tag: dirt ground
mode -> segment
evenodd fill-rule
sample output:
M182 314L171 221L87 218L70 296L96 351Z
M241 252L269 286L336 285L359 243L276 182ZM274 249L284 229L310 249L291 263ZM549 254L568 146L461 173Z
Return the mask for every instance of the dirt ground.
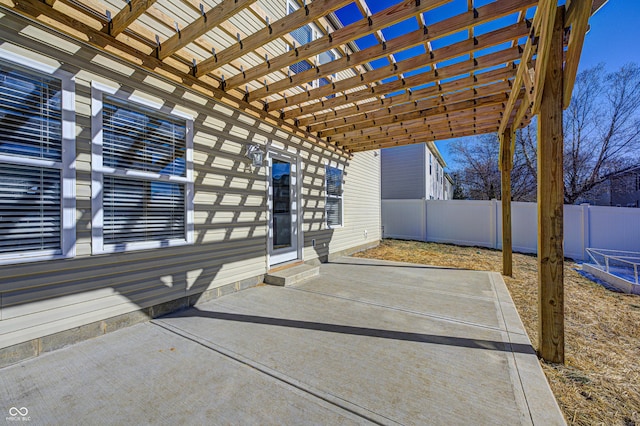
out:
M542 362L542 366L568 423L579 425L640 425L640 297L612 292L576 273L577 264L567 261L565 265L565 365L558 365ZM361 257L479 270L502 271L502 252L480 248L395 240L385 240L377 247L355 255ZM537 259L533 256L513 254L513 277L504 277L505 281L534 347L537 347Z

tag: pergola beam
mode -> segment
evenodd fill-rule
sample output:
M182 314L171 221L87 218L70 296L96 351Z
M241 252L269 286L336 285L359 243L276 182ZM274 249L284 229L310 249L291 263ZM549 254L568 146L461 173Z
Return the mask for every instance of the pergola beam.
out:
M556 0L540 0L533 21L533 25L531 33L525 44L518 67L514 83L514 89L505 107L505 115L499 129L499 134L503 134L510 124L510 118L516 101L519 96L519 90L524 83L525 73L529 73L529 65L535 52L539 45L545 46L548 42L549 35L548 24L553 25L553 18L548 17L551 14L555 14ZM548 54L539 51L536 61L536 75L533 79L534 101L537 99L542 89L539 85L543 82L538 71L542 65L540 63L541 52L543 61L549 60L544 56ZM515 128L516 124L511 127Z
M347 57L338 58L332 61L272 83L265 87L250 92L249 96L250 100L262 99L273 94L294 87L303 85L321 76L328 76L357 65L363 64L387 55L393 53L465 30L475 25L479 25L515 12L535 4L533 0L518 0L507 2L494 2L476 9L476 14L469 12L434 23L426 28L422 28L389 40L383 45L376 45L353 53ZM504 33L518 32L513 37L521 37L526 29L516 23L480 36L476 39L471 39L473 46L470 50L488 47L510 40L509 36ZM429 62L441 61L468 53L468 40L434 50L434 57ZM367 80L371 82L388 77L390 73L398 74L416 68L408 68L402 64L408 61L400 61L395 65L399 68L404 67L400 72L393 64L370 71L364 75L368 78L370 73L386 72L387 75ZM429 65L422 60L420 66Z
M323 128L330 129L329 131L338 133L372 127L387 123L406 119L403 114L413 114L424 111L428 115L458 111L462 109L471 109L491 103L501 103L506 101L507 97L505 92L509 87L508 82L503 82L491 84L474 89L468 89L458 92L430 98L377 110L373 112L348 117L314 125L308 127L309 132L321 132ZM464 99L460 99L461 95Z
M580 58L588 25L588 21L593 7L593 0L574 0L567 4L565 24L571 27L565 63L563 82L563 99L564 103L563 107L566 109L570 103Z
M456 137L472 136L489 133L497 131L497 125L480 127L473 129L461 129L454 132L443 132L417 138L413 138L409 137L392 142L377 143L373 143L360 147L349 148L350 152L356 153L357 152L368 151L374 149L392 148L393 147L438 140L439 139L448 139Z
M232 45L201 62L197 66L196 75L201 76L229 63L275 39L284 36L293 30L308 24L338 9L351 2L353 0L315 0L304 7L302 7L266 27L259 30L240 41Z
M457 70L450 75L440 71L437 75L432 71L409 77L401 81L395 81L379 85L369 90L362 90L322 101L304 105L284 113L284 118L296 118L300 114L310 114L350 104L369 100L375 97L414 87L437 82L443 74L453 77L459 75ZM510 68L501 68L495 70L482 73L426 88L413 91L410 97L412 100L446 93L450 91L454 91L512 78L516 72ZM460 63L449 66L453 68L459 66L464 69L467 64ZM482 68L478 66L478 70L485 67L484 62Z
M257 0L224 0L218 4L181 30L160 44L156 51L158 59L164 59L170 56L210 30L218 26L235 14L253 4Z
M112 36L58 10L38 0L21 0L15 3L14 10L27 17L39 21L45 17L47 23L55 30L73 37L78 31L87 36L87 43L97 49L117 52L123 59L131 61L151 73L159 73L172 79L185 87L190 88L201 93L209 98L215 99L233 107L239 108L254 116L259 117L290 132L303 135L319 146L338 152L342 155L349 155L345 151L328 142L308 133L288 122L268 114L262 110L215 87L169 64L158 59L152 55L144 54L128 44L119 40Z
M344 147L352 146L356 144L368 144L386 139L392 140L409 136L423 135L431 135L442 132L453 132L459 127L467 127L472 128L487 125L498 127L500 116L499 110L493 113L485 113L481 120L474 119L473 113L470 113L465 116L452 117L446 120L431 124L426 120L418 120L401 125L393 126L389 126L379 129L380 136L366 138L373 135L354 135L343 138L331 139Z
M267 63L262 63L228 79L226 87L230 89L238 87L257 79L276 70L282 69L302 60L319 54L387 27L421 13L437 7L450 0L424 0L420 1L410 0L405 0L400 3L392 6L367 18L358 21L335 31L329 36L322 37L272 59ZM195 75L202 76L205 72L199 69ZM296 28L289 28L290 31Z
M115 37L121 33L132 23L148 10L148 8L155 3L155 0L130 0L127 5L114 16L105 28L111 36Z
M432 53L411 58L352 77L332 82L332 84L313 89L305 93L301 93L283 100L273 101L268 104L269 109L276 110L300 103L323 98L332 95L337 92L345 92L368 83L375 83L391 76L399 76L404 73L436 64L440 62L470 53L477 49L487 48L525 36L528 31L526 23L520 23L480 36L474 40L465 40L439 49L435 49ZM487 63L487 58L480 57L480 61L466 60L469 67L481 67L480 62ZM438 76L445 68L437 69ZM514 52L514 57L518 57L520 52Z
M389 112L386 116L342 127L335 127L327 131L319 132L320 137L330 136L338 134L347 134L351 132L377 127L389 124L410 122L413 120L423 118L429 118L439 114L443 114L466 110L470 110L482 106L496 104L501 104L507 100L507 95L503 93L477 98L473 98L473 91L469 90L471 98L460 102L454 102L448 101L446 97L423 101L417 105L417 109L410 112L393 114Z

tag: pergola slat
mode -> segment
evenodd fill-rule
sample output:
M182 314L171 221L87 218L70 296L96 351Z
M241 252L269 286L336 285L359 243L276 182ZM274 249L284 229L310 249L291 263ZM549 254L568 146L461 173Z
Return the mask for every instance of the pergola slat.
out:
M360 75L333 82L332 84L313 89L306 93L302 93L286 99L268 103L269 109L277 110L292 105L329 96L337 92L344 92L367 83L373 83L392 76L396 77L403 73L426 67L450 59L470 53L477 49L489 48L521 37L527 34L528 30L526 23L520 23L484 35L477 38L463 41L438 49L433 50L432 55L418 56L376 69ZM439 76L443 69L438 69ZM484 61L483 56L479 60Z
M447 105L447 99L436 98L436 104L441 103L441 105L428 107L424 105L424 107L410 112L395 114L391 114L375 119L365 121L355 124L342 127L338 127L325 131L319 132L319 137L324 137L339 134L347 134L354 131L400 122L402 123L416 119L430 117L442 113L458 111L462 109L471 109L475 107L496 103L502 104L508 97L503 93L498 95L489 96L482 98L472 99ZM472 96L474 91L470 91ZM424 104L428 104L425 100Z
M276 70L282 69L302 60L319 54L394 24L421 13L437 7L450 0L424 0L417 2L413 0L406 0L379 12L367 19L363 19L333 32L330 37L325 36L299 47L296 49L274 58L267 63L260 64L237 75L227 80L227 89L236 88ZM198 71L197 76L203 75L202 71Z
M472 11L433 24L427 27L427 32L422 28L387 41L385 46L377 45L353 53L347 57L338 58L326 64L302 72L269 84L269 86L254 90L249 95L249 100L262 99L274 93L302 85L319 77L331 75L353 66L363 64L386 55L462 31L473 25L479 25L515 12L535 4L533 0L518 0L509 2L494 2L477 9L477 17ZM488 47L494 43L488 35L492 33L494 37L500 38L501 34L512 29L513 25L496 30L482 36L478 40L478 45L474 45L475 49ZM456 49L456 44L435 50L434 55L444 55L444 51ZM442 60L464 54L466 50L448 52L448 56L442 56ZM391 64L392 71L398 71ZM372 70L368 74L378 70ZM380 69L388 69L384 67Z
M481 119L474 117L473 112L468 114L430 124L428 118L420 118L399 123L384 125L377 128L367 129L347 134L343 138L330 139L342 146L346 146L345 142L347 138L357 138L358 136L365 137L369 135L379 139L376 135L380 133L397 131L401 132L417 128L419 131L422 126L425 131L447 131L455 132L459 127L470 126L481 124L490 124L498 127L501 115L499 109L493 114L486 113Z
M323 101L301 107L302 112L309 114L322 111L331 108L336 108L343 105L366 100L373 97L408 89L425 84L433 83L442 78L440 73L436 76L432 71L407 78L403 81L396 81L377 86L368 91L360 91L347 94ZM475 85L490 83L499 80L512 78L515 74L515 70L505 68L479 74L475 76L466 77L436 86L420 89L420 97L431 96L455 90L472 87ZM284 113L284 118L296 118L296 114L300 114L299 110L291 110ZM451 77L458 76L457 72ZM478 67L479 70L485 67Z
M240 43L236 43L228 47L222 51L198 64L196 75L200 76L210 72L250 52L276 38L281 37L289 33L294 29L310 23L325 15L338 9L351 2L353 0L315 0L304 8L300 8L287 16L271 24L267 27L261 29L247 37Z
M309 126L308 130L312 132L317 132L323 129L337 129L342 126L363 123L369 120L382 119L388 116L396 116L399 114L406 113L429 108L437 108L447 112L461 102L458 96L459 93L455 93L408 103L404 103L371 112L333 120ZM475 106L475 102L492 95L501 94L500 102L504 102L507 98L506 92L510 87L508 81L483 86L477 89L470 89L466 90L467 99L463 101L469 104L471 109Z
M56 30L69 35L73 38L74 33L69 30L80 31L88 37L87 43L100 50L108 47L113 51L120 52L128 59L134 58L138 61L134 65L142 67L148 71L172 76L186 86L192 88L209 97L223 102L231 106L238 107L250 114L262 118L294 133L303 134L321 146L346 154L343 150L306 132L290 123L272 116L250 104L234 97L215 87L158 59L154 56L142 53L129 45L104 32L95 29L81 21L65 14L37 0L21 0L15 3L14 10L18 11L30 18L36 20L43 17L51 18L46 21L60 23Z
M331 137L331 141L336 141L343 145L347 145L351 143L357 142L366 144L374 142L382 138L397 137L405 137L413 132L419 133L442 127L448 127L453 120L466 120L473 123L474 116L479 115L495 117L499 120L501 110L501 104L493 104L459 111L441 113L419 120L415 120L411 123L407 122L399 126L399 123L392 125L381 126L376 129L366 129L348 136L341 136Z
M497 129L497 125L491 125L493 126L480 127L473 129L463 129L453 132L444 132L421 136L419 138L409 139L405 139L394 142L387 142L368 145L364 147L360 147L348 148L352 152L356 152L369 151L373 149L381 149L418 143L423 143L429 141L434 141L444 139L450 139L456 137L474 136L487 133L495 132Z

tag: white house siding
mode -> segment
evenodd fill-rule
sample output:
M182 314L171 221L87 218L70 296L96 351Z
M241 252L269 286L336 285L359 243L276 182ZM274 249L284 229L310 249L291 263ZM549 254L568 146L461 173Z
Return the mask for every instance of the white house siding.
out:
M381 238L380 187L380 157L378 151L355 153L352 160L345 164L338 162L328 163L333 166L344 167L343 180L343 226L330 228L326 225L324 215L324 166L318 169L319 173L315 174L310 168L316 170L316 165L307 166L303 191L304 229L305 242L304 259L309 260L317 258L323 261L332 258L332 254L339 254L354 248L375 245Z
M382 200L433 199L441 200L445 198L443 161L434 144L433 149L426 143L416 144L382 149Z
M348 159L323 149L243 113L206 99L157 75L153 76L115 58L61 36L51 36L44 32L47 43L42 42L32 29L40 27L4 10L0 14L0 50L9 51L38 60L59 60L64 70L75 75L76 99L76 179L77 185L76 222L77 250L75 258L0 266L0 349L9 346L189 296L196 297L204 292L228 290L229 286L243 287L242 281L257 283L267 269L267 202L266 168L253 168L243 153L247 142L273 145L300 155L303 168L302 206L304 213L304 261L311 260L366 244L375 244L380 238L380 158L371 153L358 154ZM195 243L191 245L92 256L91 223L91 81L96 81L147 97L194 116ZM324 168L327 161L344 168L344 227L328 231L324 223ZM312 238L327 245L319 252L311 246ZM65 49L51 47L64 45Z
M425 144L415 144L381 150L382 166L382 199L422 199L428 196L427 192L429 175L428 176L429 159Z

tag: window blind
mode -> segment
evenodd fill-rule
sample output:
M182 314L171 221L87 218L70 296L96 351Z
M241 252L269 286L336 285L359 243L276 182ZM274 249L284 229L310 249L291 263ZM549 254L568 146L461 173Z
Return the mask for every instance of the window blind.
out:
M185 123L157 113L158 112L134 109L129 106L124 106L112 99L107 98L103 105L103 165L118 169L126 169L156 173L167 175L186 176L185 160L186 142L185 134L186 130Z
M47 250L61 251L61 166L51 166L50 161L60 162L62 157L61 84L59 80L34 73L0 62L0 154L4 158L0 162L0 253L25 252ZM17 157L29 159L15 165L12 159Z
M325 207L327 222L330 226L338 226L342 225L342 200L342 191L343 171L337 168L331 167L326 167L326 191L327 195L325 205Z
M109 176L104 178L104 185L103 208L104 212L103 233L104 243L110 244L127 242L165 240L180 238L185 238L185 226L184 187L179 184L154 181L142 181Z
M103 244L115 244L132 242L161 241L176 239L185 239L185 216L186 212L185 183L160 181L158 175L186 177L186 122L156 111L125 103L117 99L105 97L103 104L103 165L115 169L115 173L132 170L150 173L150 177L120 177L105 171L103 178Z
M60 203L61 199L60 182L61 178L59 170L36 167L27 167L2 164L0 172L0 253L51 249L60 250L61 214Z

